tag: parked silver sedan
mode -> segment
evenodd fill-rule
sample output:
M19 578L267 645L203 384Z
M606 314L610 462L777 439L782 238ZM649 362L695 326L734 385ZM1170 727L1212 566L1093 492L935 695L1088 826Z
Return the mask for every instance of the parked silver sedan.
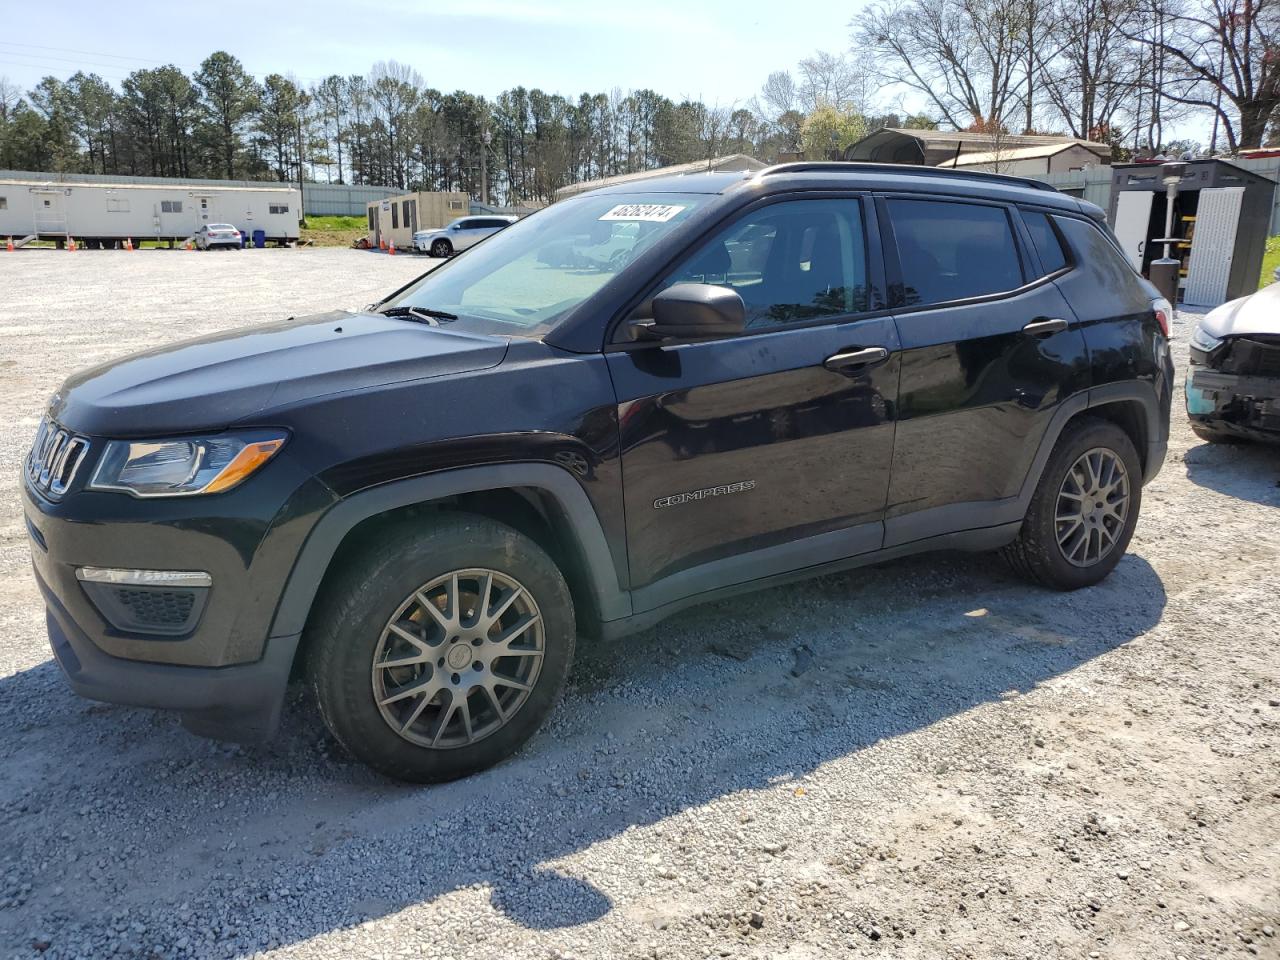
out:
M195 235L195 242L198 249L206 250L218 248L242 249L243 241L240 231L233 225L220 223L202 225Z
M519 218L509 215L476 215L457 219L444 228L421 230L413 233L413 247L416 252L428 253L435 257L444 258L469 247L515 222Z

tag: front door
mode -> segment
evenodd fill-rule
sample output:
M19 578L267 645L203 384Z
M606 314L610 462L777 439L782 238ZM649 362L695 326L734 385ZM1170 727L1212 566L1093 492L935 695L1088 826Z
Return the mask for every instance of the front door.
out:
M886 253L886 270L897 306L895 316L901 341L901 377L891 486L886 514L886 547L948 533L1016 522L1024 511L1016 502L1050 420L1063 399L1090 386L1088 354L1077 319L1052 279L1069 268L1057 230L1044 214L992 203L899 197L880 200L880 209L896 241Z
M68 232L64 202L64 196L61 190L41 190L32 190L33 217L35 230L38 235L64 234Z
M730 339L675 345L637 345L608 355L618 399L630 575L636 612L650 610L689 595L879 549L893 440L893 414L898 380L897 339L891 318L873 313L872 281L879 260L869 254L862 201L849 197L770 202L741 215L671 271L652 293L680 281L730 286L744 298L748 320L745 334Z

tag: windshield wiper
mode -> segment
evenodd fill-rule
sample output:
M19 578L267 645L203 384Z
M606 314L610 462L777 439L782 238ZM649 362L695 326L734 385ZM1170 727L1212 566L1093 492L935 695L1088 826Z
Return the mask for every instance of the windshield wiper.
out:
M454 321L458 319L457 315L447 312L424 307L410 306L395 306L379 311L383 316L413 318L430 325L437 325L435 321Z

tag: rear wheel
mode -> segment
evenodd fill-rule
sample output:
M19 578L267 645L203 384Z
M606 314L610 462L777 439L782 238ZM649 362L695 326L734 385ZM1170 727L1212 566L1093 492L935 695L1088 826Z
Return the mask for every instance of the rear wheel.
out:
M1071 590L1095 584L1107 576L1124 555L1136 525L1141 501L1141 467L1135 447L1127 434L1112 422L1086 417L1068 424L1052 453L1033 496L1018 539L1003 551L1013 568L1028 579L1056 589Z
M1196 422L1191 422L1191 430L1200 439L1213 444L1235 445L1245 443L1245 439L1236 435L1223 431L1218 430Z
M326 586L312 618L310 674L321 712L333 735L357 758L390 777L415 782L444 781L485 769L512 754L538 729L560 696L572 662L575 634L573 607L566 583L552 559L527 537L487 518L458 514L391 534L357 555Z
M452 246L449 241L443 239L439 239L431 243L430 252L433 257L440 258L446 258L450 256L452 252Z

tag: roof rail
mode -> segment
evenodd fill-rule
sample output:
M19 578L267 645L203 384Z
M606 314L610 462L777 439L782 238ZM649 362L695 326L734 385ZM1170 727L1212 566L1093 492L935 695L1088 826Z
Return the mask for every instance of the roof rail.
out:
M797 161L773 165L757 172L756 177L790 173L823 172L854 172L863 171L887 173L910 176L983 178L1051 192L1059 192L1055 187L1042 181L1005 174L913 165L856 161Z

